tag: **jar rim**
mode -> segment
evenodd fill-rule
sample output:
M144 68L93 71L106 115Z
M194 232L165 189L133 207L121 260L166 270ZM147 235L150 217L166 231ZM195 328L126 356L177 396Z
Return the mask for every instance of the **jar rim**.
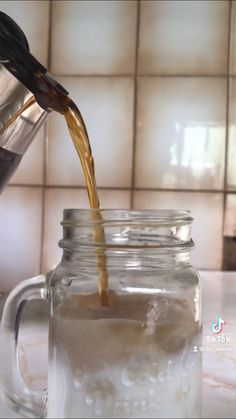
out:
M150 223L162 225L171 224L191 224L193 220L190 210L166 209L128 209L79 209L69 208L63 210L63 220L61 223L62 226L86 224L105 223L119 223L128 222L132 224L140 223L141 224ZM96 218L96 214L100 214L100 218Z
M175 252L190 249L193 245L190 234L190 226L193 220L190 210L154 210L100 209L65 209L63 212L64 219L61 223L63 227L63 239L59 241L59 246L65 249L93 249L98 248L118 250L127 249L133 251L137 251L145 248L148 252L151 250L171 249Z

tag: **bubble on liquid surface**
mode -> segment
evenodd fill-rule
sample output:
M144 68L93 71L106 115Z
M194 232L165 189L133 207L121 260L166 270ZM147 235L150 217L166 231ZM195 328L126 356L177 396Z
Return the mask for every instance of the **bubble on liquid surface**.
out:
M82 371L78 370L76 370L76 375L73 381L73 384L76 389L80 389L81 388L84 381L84 373Z
M48 400L48 389L46 388L45 387L42 391L42 401L45 407L46 406L47 408Z
M72 282L72 280L73 279L64 277L61 282L62 282L62 285L66 286L70 286Z
M87 405L92 405L94 403L94 399L93 394L89 394L91 393L87 394L85 401Z
M63 288L57 288L54 292L54 300L56 304L59 304L63 302L65 297L64 291Z
M150 304L147 314L147 318L146 325L147 325L146 330L146 334L148 335L152 335L155 333L157 321L160 315L160 308L158 302L158 301L153 300L155 301L151 301Z
M76 377L73 381L73 384L76 389L80 389L82 384L81 382L82 381L77 378Z

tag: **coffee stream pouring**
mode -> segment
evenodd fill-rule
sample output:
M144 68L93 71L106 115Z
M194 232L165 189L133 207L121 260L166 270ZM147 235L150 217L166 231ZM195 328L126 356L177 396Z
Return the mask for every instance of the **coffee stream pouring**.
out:
M5 14L0 12L0 57L2 75L0 85L2 91L0 107L1 111L0 118L0 189L6 185L19 163L23 154L34 137L38 129L51 110L58 112L65 118L70 134L81 163L88 195L90 207L94 209L93 216L98 222L95 226L93 232L94 241L98 244L106 244L103 230L99 223L101 216L98 210L100 206L95 176L94 161L87 130L79 109L69 96L67 91L53 79L44 67L30 54L27 41L23 33L16 23ZM107 290L108 280L105 264L105 258L100 252L97 258L97 266L99 273L99 279L98 284L101 304L107 306L109 302Z
M51 77L46 68L42 66L30 52L27 40L21 28L8 16L0 11L0 90L1 94L0 99L0 190L4 188L15 171L23 155L32 141L39 128L52 110L65 114L68 98L68 92L58 83Z

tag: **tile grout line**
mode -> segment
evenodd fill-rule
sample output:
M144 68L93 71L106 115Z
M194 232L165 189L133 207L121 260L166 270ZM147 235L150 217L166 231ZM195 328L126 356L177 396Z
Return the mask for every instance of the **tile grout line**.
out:
M140 15L141 11L140 0L138 0L137 3L137 10L136 33L135 57L134 82L134 90L133 113L133 138L132 151L131 182L130 208L133 208L134 204L134 196L135 174L135 164L136 148L137 126L137 116L138 94L138 61L139 47L140 25Z
M40 257L40 272L44 271L43 270L44 258L44 253L45 231L45 227L46 205L46 193L47 187L46 189L47 167L47 159L48 137L48 120L44 127L44 136L43 159L43 174L42 197L42 217L41 234ZM50 72L51 62L52 37L52 0L49 0L49 11L48 9L49 17L48 40L48 51L47 64L47 68Z
M52 30L53 12L53 0L48 0L50 1L49 6L49 24L48 41L48 57L47 62L48 70L51 71L51 67L52 49Z
M172 193L173 192L177 194L180 193L195 193L218 194L224 194L224 189L199 189L169 188L136 187L132 190L139 192L168 192ZM82 190L86 191L85 186L81 185L63 185L59 184L53 185L47 184L43 187L47 190L50 189L69 189ZM101 190L114 191L132 191L131 187L121 186L122 187L116 186L118 187L108 186L98 186L97 189L101 191ZM16 184L8 184L8 188L20 187L21 188L41 188L44 186L41 184L20 184L14 183ZM226 192L234 195L236 194L236 190L230 190Z
M227 188L227 183L228 163L228 159L229 137L229 132L230 114L229 116L230 110L229 111L230 103L230 71L231 49L231 31L232 9L232 1L230 0L229 4L228 21L228 33L227 56L227 74L226 97L226 116L225 146L224 169L224 174L223 197L223 211L222 234L222 262L221 269L223 268L224 262L224 244L223 240L224 236L224 226L226 210Z
M229 129L229 122L230 117L229 113L230 99L230 78L231 80L230 73L230 60L231 50L230 52L231 46L231 23L232 5L232 1L230 0L229 5L228 27L228 43L227 50L228 48L227 55L227 75L226 96L226 127L225 140L226 138L225 145L225 157L224 178L224 184L223 188L225 193L227 192L227 178L228 160L227 155L228 151Z
M147 78L202 78L227 78L227 73L223 74L224 73L214 74L193 74L195 73L187 74L164 74L160 73L140 74L140 72L137 76L138 79ZM66 74L59 74L54 72L51 74L55 77L72 78L128 78L133 78L135 74L131 73L122 73L104 74L100 74L96 73L92 74L82 74L78 73ZM236 75L232 75L231 77L236 77Z

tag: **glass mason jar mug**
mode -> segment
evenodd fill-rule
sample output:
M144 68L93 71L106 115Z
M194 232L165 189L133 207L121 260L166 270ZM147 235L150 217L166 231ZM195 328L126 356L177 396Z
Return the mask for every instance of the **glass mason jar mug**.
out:
M191 216L189 211L81 210L64 210L63 238L60 242L63 252L62 260L54 271L22 282L10 294L3 313L2 326L6 356L4 360L3 391L5 399L16 411L33 416L59 418L124 417L129 418L200 417L201 369L201 353L196 350L201 338L201 291L198 274L190 262L190 251L193 245L190 235ZM48 375L48 400L44 405L42 393L28 389L20 374L17 359L17 339L22 303L31 299L43 299L49 302L49 352Z

